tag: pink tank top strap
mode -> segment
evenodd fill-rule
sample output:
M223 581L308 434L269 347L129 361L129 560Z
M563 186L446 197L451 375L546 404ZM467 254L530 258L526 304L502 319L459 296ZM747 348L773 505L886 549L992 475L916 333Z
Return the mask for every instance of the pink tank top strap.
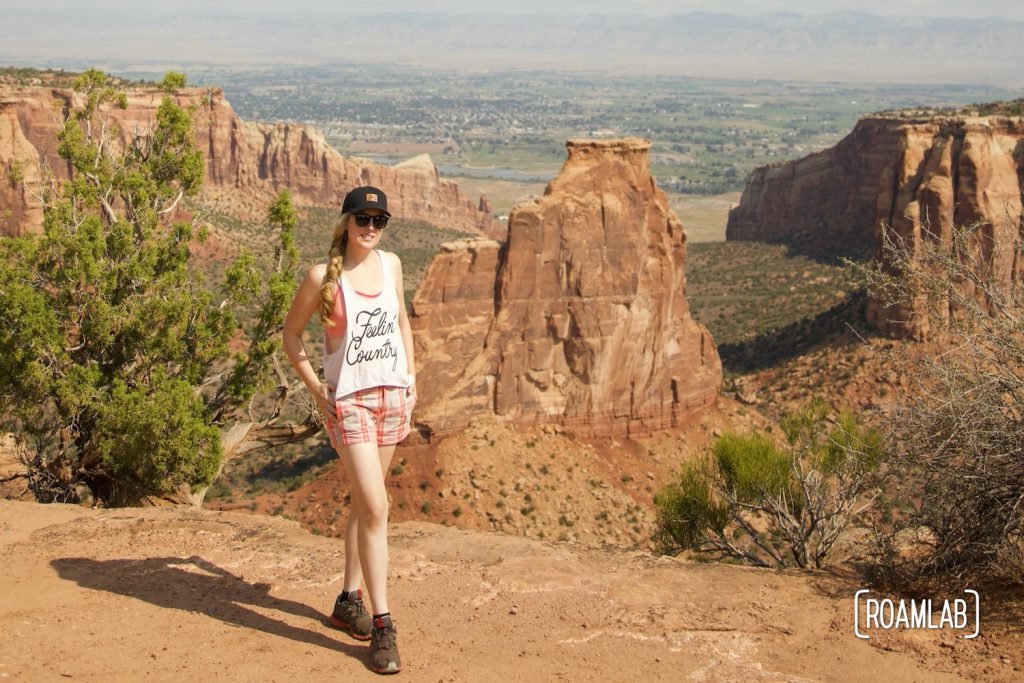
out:
M340 282L335 283L334 305L331 314L328 319L334 326L325 325L325 334L331 339L344 335L346 327L346 320L345 303Z

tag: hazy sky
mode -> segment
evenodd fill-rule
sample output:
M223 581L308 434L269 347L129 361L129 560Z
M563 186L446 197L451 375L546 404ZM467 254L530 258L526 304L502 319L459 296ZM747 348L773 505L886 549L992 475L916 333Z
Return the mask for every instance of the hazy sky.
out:
M130 0L0 0L7 21L0 22L0 62L16 65L80 68L83 63L137 72L200 65L305 65L337 62L408 65L463 69L602 69L617 73L669 74L708 77L904 82L981 83L1017 88L1024 83L1024 0L764 0L425 0L183 0L146 4ZM693 12L740 15L740 20L710 16L658 21L660 16ZM389 19L364 19L368 15L400 12L433 13L441 16L406 15ZM875 16L845 17L821 20L814 15L854 12ZM750 20L746 16L790 12L805 17L773 16ZM878 14L900 16L902 21L877 20Z
M731 0L727 4L717 0L560 0L556 3L549 0L402 0L351 1L321 0L179 0L167 5L155 4L151 9L134 0L36 0L32 2L0 0L0 7L6 10L87 9L122 12L142 16L152 13L186 13L195 14L218 13L273 14L314 12L334 15L343 14L361 15L397 11L439 12L443 13L574 14L598 13L609 14L664 14L700 11L740 14L758 14L768 12L794 12L806 14L819 14L842 11L859 11L885 15L971 17L1001 17L1024 20L1024 3L1019 0L841 0Z

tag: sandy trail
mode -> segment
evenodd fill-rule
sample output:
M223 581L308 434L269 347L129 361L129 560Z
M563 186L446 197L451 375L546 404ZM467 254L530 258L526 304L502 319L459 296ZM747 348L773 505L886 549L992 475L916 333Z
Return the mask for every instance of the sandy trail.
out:
M391 601L405 667L397 680L424 681L534 680L675 681L763 680L776 681L925 681L964 680L949 670L949 662L908 647L885 651L851 635L850 596L855 587L825 575L769 572L730 566L689 564L643 552L587 548L413 522L392 526ZM367 668L367 646L321 624L321 615L340 588L343 546L340 540L310 535L289 520L195 509L94 510L0 500L0 680L287 680L318 673L336 680L381 680ZM1013 668L994 669L987 678L1012 680Z

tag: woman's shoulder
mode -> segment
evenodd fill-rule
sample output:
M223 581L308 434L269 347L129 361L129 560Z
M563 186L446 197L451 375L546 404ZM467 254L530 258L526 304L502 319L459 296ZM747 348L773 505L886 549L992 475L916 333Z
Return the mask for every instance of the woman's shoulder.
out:
M376 251L381 255L381 263L392 270L401 271L401 261L398 257L398 255L393 252L385 251L381 248Z
M316 282L318 285L323 282L327 269L327 263L315 263L309 269L306 276L306 281Z
M389 265L392 267L401 267L401 263L400 259L397 254L390 252L382 250L378 250L384 263Z

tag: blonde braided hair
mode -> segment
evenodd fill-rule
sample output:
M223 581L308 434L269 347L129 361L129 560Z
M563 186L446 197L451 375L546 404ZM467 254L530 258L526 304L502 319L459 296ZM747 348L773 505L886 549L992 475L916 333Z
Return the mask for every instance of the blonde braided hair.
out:
M324 326L334 326L334 322L329 320L334 308L335 290L338 279L342 271L348 236L347 224L350 213L342 213L333 231L328 266L320 289L321 299L319 317Z

